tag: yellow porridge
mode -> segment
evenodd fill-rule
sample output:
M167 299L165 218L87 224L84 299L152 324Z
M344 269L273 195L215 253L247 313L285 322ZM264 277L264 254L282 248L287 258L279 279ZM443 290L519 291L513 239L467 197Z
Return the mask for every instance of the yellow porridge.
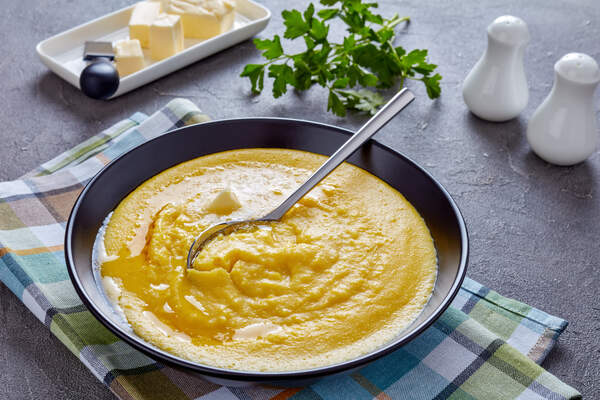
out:
M433 289L437 270L433 241L423 220L409 202L398 192L371 174L344 163L300 201L277 223L240 230L218 238L201 251L192 269L185 271L187 252L195 237L208 226L220 221L262 216L273 209L322 164L326 157L310 153L283 149L246 149L213 154L182 163L147 180L121 202L112 215L104 233L101 273L106 294L123 312L136 334L153 344L180 357L219 367L255 371L286 371L324 366L354 358L390 341L416 318L425 305Z

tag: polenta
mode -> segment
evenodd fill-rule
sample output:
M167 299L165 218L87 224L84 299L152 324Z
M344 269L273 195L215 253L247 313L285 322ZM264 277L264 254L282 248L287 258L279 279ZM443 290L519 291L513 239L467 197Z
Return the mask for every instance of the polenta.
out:
M278 222L240 230L216 239L203 249L194 262L193 269L186 271L187 252L195 237L205 228L220 221L261 217L276 207L326 159L321 155L286 149L246 149L213 154L182 163L155 176L142 184L124 199L115 210L104 232L105 257L100 270L108 296L123 312L136 334L158 347L189 360L218 367L254 371L290 371L330 365L360 356L390 341L419 315L432 293L437 271L435 247L427 226L412 205L398 192L376 177L357 167L344 163L302 199Z

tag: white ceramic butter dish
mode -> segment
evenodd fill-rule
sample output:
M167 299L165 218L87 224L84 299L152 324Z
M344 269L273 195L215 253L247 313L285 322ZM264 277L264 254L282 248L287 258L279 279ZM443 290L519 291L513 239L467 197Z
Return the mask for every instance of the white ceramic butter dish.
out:
M237 0L236 4L234 24L231 30L209 39L203 40L185 38L184 50L169 58L159 61L151 60L149 49L144 49L145 68L121 78L118 89L111 98L114 98L231 46L250 38L265 28L271 17L271 12L265 7L251 0ZM79 80L81 72L87 64L83 59L84 41L109 41L114 42L129 37L128 23L134 5L132 5L61 33L38 43L36 50L42 61L47 67L69 83L80 89Z

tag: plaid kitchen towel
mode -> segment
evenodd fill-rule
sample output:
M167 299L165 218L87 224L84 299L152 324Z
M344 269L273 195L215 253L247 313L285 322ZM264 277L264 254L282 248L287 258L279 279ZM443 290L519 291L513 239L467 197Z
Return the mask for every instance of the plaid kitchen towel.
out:
M63 254L63 240L65 223L76 197L88 180L109 161L140 143L178 127L208 120L193 103L183 99L174 99L163 109L149 117L138 113L50 161L18 180L0 183L0 278L47 327L103 382L121 399L421 399L572 399L582 397L576 390L562 382L539 366L568 323L517 301L506 298L467 278L450 308L425 332L397 351L348 376L324 379L309 387L292 389L266 387L234 388L222 387L162 365L143 355L115 337L89 313L76 294L69 279Z

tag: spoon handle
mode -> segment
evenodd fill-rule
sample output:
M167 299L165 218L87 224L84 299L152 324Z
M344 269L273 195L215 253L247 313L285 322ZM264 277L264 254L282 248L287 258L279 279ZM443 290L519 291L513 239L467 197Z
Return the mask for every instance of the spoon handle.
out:
M415 96L408 89L404 88L399 92L357 132L349 139L304 183L274 210L261 220L278 220L298 201L307 193L358 149L398 113L414 100Z

